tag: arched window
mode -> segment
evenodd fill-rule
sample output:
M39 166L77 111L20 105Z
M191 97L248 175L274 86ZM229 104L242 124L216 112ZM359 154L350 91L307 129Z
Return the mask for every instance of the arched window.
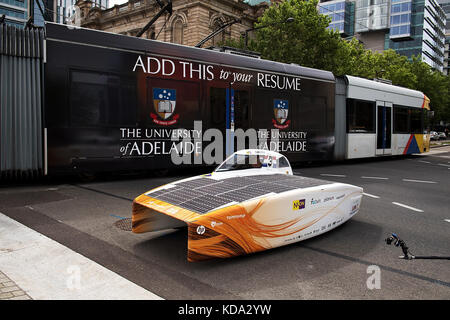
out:
M149 31L147 31L146 35L147 39L150 39L155 40L156 36L156 34L154 28L150 29Z
M225 30L222 31L212 38L212 45L215 46L216 46L224 41L224 34ZM219 30L222 25L221 21L218 19L214 21L213 27L213 31Z
M173 37L172 42L178 44L183 44L183 37L184 29L182 20L179 19L175 21L173 25Z

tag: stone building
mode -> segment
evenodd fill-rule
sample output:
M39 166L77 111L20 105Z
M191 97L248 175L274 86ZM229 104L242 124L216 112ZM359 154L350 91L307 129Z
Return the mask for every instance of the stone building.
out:
M173 12L171 16L167 13L161 16L142 37L191 46L195 45L226 22L236 19L241 19L241 23L236 23L228 27L221 33L206 43L203 47L215 45L229 38L238 39L243 31L252 27L270 3L265 1L259 1L254 5L250 5L248 1L238 0L172 0ZM105 10L93 5L91 0L78 0L77 5L80 9L80 26L88 28L134 36L159 12L160 8L155 0L131 0L126 3Z

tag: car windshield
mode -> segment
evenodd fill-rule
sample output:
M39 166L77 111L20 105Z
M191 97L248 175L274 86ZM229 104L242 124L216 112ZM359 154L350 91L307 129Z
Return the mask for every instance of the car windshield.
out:
M262 164L263 160L263 156L255 155L235 154L224 162L216 171L225 171L236 170L251 169L260 168L264 165Z

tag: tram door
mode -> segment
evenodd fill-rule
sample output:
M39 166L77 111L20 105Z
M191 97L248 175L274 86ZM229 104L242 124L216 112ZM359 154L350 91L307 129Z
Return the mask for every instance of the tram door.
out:
M209 99L210 127L220 130L222 134L224 145L224 157L227 157L236 151L237 145L235 142L235 129L242 129L245 131L250 127L251 107L250 99L251 95L251 88L246 86L238 86L227 85L220 87L211 86L208 90L209 92ZM245 146L245 148L249 148L249 142L247 139Z
M392 154L391 140L392 140L392 102L376 101L377 123L377 142L376 155L385 155Z
M221 132L222 142L221 140L223 153L219 156L223 161L226 156L226 142L228 114L227 110L229 103L229 90L226 86L222 87L215 87L211 86L208 91L209 97L208 96L209 105L208 110L210 115L209 120L209 128L213 128L218 130Z
M227 90L226 120L226 155L229 156L239 148L237 144L235 133L237 129L241 129L245 132L250 127L251 115L251 87L240 85L231 85ZM246 137L244 146L241 146L240 149L250 148L249 139Z

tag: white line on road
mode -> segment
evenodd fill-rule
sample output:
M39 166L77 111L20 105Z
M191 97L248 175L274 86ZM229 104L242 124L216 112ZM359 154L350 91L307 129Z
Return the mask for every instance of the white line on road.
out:
M450 167L450 165L448 164L443 164L439 163L438 165L448 167Z
M332 174L319 174L322 176L338 177L346 177L346 175Z
M0 257L0 265L3 272L32 298L36 300L85 300L162 299L156 295L95 262L85 257L63 245L37 232L0 213L0 240L1 244Z
M430 164L432 163L428 161L418 160L418 162L429 164Z
M443 220L450 223L450 219L445 219Z
M446 150L434 150L429 152L418 154L416 155L423 156L429 156L437 154L447 153L450 151ZM437 156L440 157L446 157L444 156Z
M395 205L403 207L417 212L424 212L423 210L419 209L403 204L396 202L391 202Z
M372 179L383 180L387 180L390 178L384 177L377 177L367 176L363 176L360 178L367 179Z
M374 198L376 198L377 199L381 197L378 196L366 193L363 193L363 195Z
M403 181L408 182L424 183L426 183L433 184L438 182L432 181L417 180L411 179L402 179Z

